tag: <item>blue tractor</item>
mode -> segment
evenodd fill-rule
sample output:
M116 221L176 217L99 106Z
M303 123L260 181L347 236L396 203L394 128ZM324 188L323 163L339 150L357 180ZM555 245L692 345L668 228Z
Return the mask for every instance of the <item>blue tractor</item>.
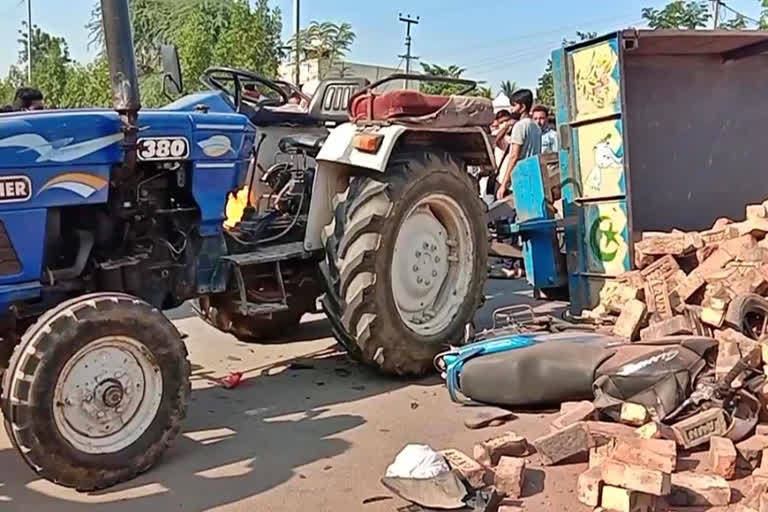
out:
M488 129L492 115L490 100L465 97L434 97L411 91L372 92L392 78L373 84L351 79L325 80L310 100L290 86L240 69L209 69L204 80L211 90L184 96L160 110L141 110L127 0L101 0L114 108L0 114L0 403L8 435L28 464L42 477L82 491L112 486L152 467L179 432L190 401L190 367L181 334L161 311L194 299L205 321L244 340L261 340L298 322L304 312L313 310L319 295L336 339L357 359L386 373L411 376L429 371L433 357L447 346L464 343L466 329L483 297L488 241L483 210L467 166L494 166ZM168 90L181 93L181 75L174 49L163 49ZM304 109L291 104L293 99L308 102Z

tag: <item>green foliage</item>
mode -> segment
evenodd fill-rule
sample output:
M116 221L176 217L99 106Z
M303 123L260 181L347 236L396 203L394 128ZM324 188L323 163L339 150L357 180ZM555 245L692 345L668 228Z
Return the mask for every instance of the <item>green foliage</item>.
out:
M760 24L760 29L768 29L768 0L762 0L762 4L763 9L761 13Z
M492 99L492 91L490 87L479 86L469 93L470 96L484 97L485 98Z
M350 49L357 36L349 23L336 24L329 22L322 22L312 21L308 27L289 40L288 45L294 55L298 44L304 59L317 59L319 63L319 74L321 79L334 74L343 76L345 67L341 63L341 69L338 69L339 61Z
M500 90L507 98L511 97L513 93L517 90L517 85L515 81L506 80L501 82L500 86Z
M549 59L544 73L539 77L536 92L536 103L545 105L551 107L555 105L553 70L552 60Z
M723 20L719 21L717 29L734 30L741 30L748 29L749 27L747 19L741 14L737 14L734 18L727 20Z
M423 93L438 95L450 95L457 94L467 87L463 85L452 84L444 82L420 82L420 89ZM423 74L429 76L452 78L460 78L466 69L453 65L447 67L431 64L421 63Z
M706 27L712 19L712 14L709 8L709 2L702 0L691 1L679 0L675 0L660 10L655 8L650 7L642 9L642 18L647 21L649 26L654 29L693 29Z
M162 77L159 54L159 45L166 42L178 45L186 86L190 91L198 88L198 79L206 68L216 65L242 68L271 77L276 76L281 50L280 35L282 28L280 11L269 7L268 0L259 0L250 3L246 0L130 0L142 104L146 107L156 107L168 103L162 92ZM44 93L47 105L55 108L97 106L108 107L111 103L108 67L103 49L94 61L85 65L71 61L65 39L46 33L35 25L32 36L33 85ZM12 66L7 78L0 80L0 104L10 103L16 87L26 84L26 30L20 30L19 64ZM92 44L103 46L103 35L100 8L96 6L87 28L90 32Z

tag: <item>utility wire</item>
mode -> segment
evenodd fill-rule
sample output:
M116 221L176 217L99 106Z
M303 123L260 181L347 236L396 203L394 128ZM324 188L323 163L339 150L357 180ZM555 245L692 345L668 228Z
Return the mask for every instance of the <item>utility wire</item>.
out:
M481 73L489 71L500 66L512 64L519 62L525 62L541 56L541 54L559 46L562 40L558 39L534 46L523 49L519 51L503 56L497 56L491 59L484 59L466 68L473 73ZM634 21L630 26L641 23L641 21Z
M583 29L587 26L593 26L602 23L608 23L626 19L627 15L620 16L615 16L588 21L554 28L550 30L533 32L532 33L516 35L517 34L507 35L503 39L487 42L480 45L464 46L451 49L441 49L446 53L461 55L463 53L474 52L478 50L492 47L502 43L507 43L512 37L516 40L531 40L543 36L549 36L553 34L562 34L567 31L573 30L578 31Z
M732 13L756 24L759 25L761 24L761 21L755 19L742 13L731 7L723 1L720 1L719 4L721 6Z

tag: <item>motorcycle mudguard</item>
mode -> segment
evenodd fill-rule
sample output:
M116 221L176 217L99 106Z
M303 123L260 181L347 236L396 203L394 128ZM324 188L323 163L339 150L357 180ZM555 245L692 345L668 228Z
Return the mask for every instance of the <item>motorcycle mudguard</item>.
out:
M709 350L717 346L717 342L710 338L694 336L680 336L666 338L648 343L635 343L621 348L597 370L594 386L595 404L604 414L618 419L621 403L630 402L643 405L657 418L662 420L682 403L689 395L698 375L706 366L706 356Z
M610 347L620 342L617 338L591 333L578 332L557 334L543 333L504 336L461 348L457 353L444 356L443 360L447 364L446 379L452 399L457 402L457 390L474 401L503 406L534 406L592 397L592 385L596 368L614 353L614 349Z

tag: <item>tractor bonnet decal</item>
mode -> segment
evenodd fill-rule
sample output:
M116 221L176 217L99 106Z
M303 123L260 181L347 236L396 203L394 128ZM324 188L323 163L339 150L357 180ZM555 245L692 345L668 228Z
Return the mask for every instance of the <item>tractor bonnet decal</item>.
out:
M28 201L30 199L32 186L29 178L25 176L2 176L0 179L0 203Z
M215 158L224 156L232 150L232 143L229 137L222 135L216 135L197 143L202 148L204 155Z
M74 137L65 138L49 141L37 134L31 133L14 135L0 140L0 148L18 147L23 148L20 152L35 151L39 156L35 162L68 162L76 160L101 150L123 139L125 135L121 132L110 135L72 144Z
M61 189L70 191L86 199L107 186L108 182L105 178L92 174L80 172L70 172L55 176L46 182L37 193L38 195L49 189Z

